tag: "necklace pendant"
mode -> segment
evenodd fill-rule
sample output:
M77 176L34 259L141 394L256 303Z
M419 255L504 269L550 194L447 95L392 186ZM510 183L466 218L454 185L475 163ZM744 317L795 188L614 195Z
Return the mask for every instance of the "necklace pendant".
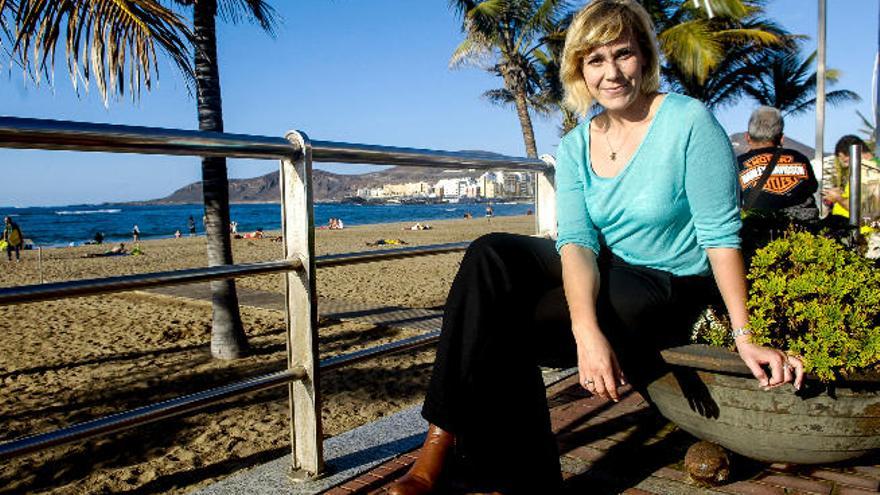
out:
M610 155L610 159L613 161L617 160L616 159L616 152L611 152Z

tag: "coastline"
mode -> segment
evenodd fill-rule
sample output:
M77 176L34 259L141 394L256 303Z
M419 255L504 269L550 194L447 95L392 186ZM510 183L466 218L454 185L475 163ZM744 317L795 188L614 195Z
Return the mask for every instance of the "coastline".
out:
M141 206L75 205L59 207L29 207L13 213L9 212L21 226L26 239L30 239L37 248L75 247L94 243L97 233L102 233L105 244L122 242L129 243L134 225L138 225L142 240L173 239L177 230L188 238L189 230L188 217L194 217L197 234L204 235L202 204L175 204L173 205ZM412 204L395 204L316 203L314 212L317 229L327 225L331 218L344 219L346 227L401 222L432 222L462 218L469 214L474 217L482 217L487 206L476 203ZM243 234L259 230L268 231L279 230L281 223L281 209L278 203L232 204L230 219L238 224L238 233ZM531 203L504 202L494 204L496 216L515 216L525 214L534 207Z
M5 426L0 441L44 431L284 367L285 347L284 317L280 311L243 306L241 315L255 353L237 362L215 362L208 356L211 310L209 302L140 292L0 307L6 337L0 344L0 411ZM74 444L8 461L0 469L0 492L83 493L134 491L141 493L186 493L246 467L284 454L289 447L285 391L280 389L233 400L190 417L165 421L109 437ZM433 349L382 358L322 376L324 434L332 436L421 402L433 359ZM377 305L434 308L442 305L462 255L458 253L321 269L316 277L319 297ZM144 256L81 258L84 254L105 250L106 245L44 250L42 266L46 282L205 266L205 237L141 241ZM316 231L317 255L385 248L365 245L379 239L401 239L411 245L466 241L492 231L533 233L534 216L431 221L433 229L421 231L402 230L412 222L385 223ZM412 334L357 322L323 321L319 331L322 358L406 337ZM236 263L280 259L283 245L268 239L237 239L232 242ZM35 251L22 251L22 263L0 263L3 274L0 286L39 283L38 264ZM239 291L256 290L283 293L281 274L238 279Z

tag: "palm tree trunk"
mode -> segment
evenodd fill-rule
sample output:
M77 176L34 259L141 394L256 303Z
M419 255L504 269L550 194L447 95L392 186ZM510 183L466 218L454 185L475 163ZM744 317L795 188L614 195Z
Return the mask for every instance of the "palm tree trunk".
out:
M518 91L514 93L517 113L520 121L527 156L531 158L537 158L537 154L536 145L532 123L528 110L527 98L524 91Z
M195 39L195 68L197 87L199 130L223 132L222 106L219 71L216 54L216 35L215 18L217 11L217 0L195 0L194 5L193 27ZM202 162L203 191L206 225L208 265L213 266L233 263L230 234L228 179L225 158L213 157L203 157ZM234 279L211 282L212 293L213 323L211 337L211 352L213 357L223 359L234 359L240 357L248 351L248 344L241 320Z

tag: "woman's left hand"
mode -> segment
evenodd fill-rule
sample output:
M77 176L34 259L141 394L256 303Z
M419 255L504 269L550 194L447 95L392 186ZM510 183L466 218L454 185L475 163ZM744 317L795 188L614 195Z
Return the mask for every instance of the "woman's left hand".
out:
M799 390L802 384L804 371L803 364L799 358L787 354L779 350L754 344L744 338L736 343L737 350L741 358L749 368L755 377L765 389L773 388L793 381L794 389ZM770 367L771 374L769 378L762 366Z

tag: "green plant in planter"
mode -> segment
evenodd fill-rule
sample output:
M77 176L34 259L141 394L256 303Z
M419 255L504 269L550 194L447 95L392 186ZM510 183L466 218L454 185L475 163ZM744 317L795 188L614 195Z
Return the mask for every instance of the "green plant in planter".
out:
M880 368L880 271L871 261L851 252L834 240L806 232L789 232L757 250L752 259L748 276L750 287L748 306L751 316L750 324L754 334L752 338L755 343L773 346L803 357L806 371L813 373L824 381L832 381L840 374L844 375L857 369ZM706 318L698 327L697 340L712 345L732 346L725 322Z

